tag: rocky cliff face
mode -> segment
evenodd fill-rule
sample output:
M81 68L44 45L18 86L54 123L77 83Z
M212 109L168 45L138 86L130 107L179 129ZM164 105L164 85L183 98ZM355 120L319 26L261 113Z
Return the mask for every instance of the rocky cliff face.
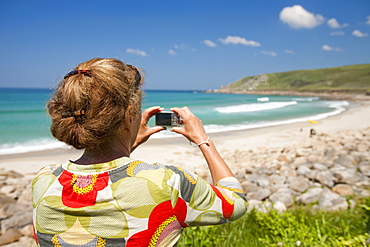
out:
M267 74L263 74L261 75L252 77L243 82L242 87L241 85L240 90L244 90L251 91L255 90L261 85L265 85L269 82L268 81L269 78ZM229 87L231 90L230 86L229 84Z

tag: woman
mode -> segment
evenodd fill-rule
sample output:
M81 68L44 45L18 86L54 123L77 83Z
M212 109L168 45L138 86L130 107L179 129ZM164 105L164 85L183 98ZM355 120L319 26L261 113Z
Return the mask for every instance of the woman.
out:
M78 149L84 149L82 156L74 161L69 161L62 165L49 165L40 170L33 182L33 196L35 239L40 246L173 246L179 239L182 229L189 226L214 225L238 219L245 213L246 203L240 185L217 151L215 145L208 137L200 120L186 107L171 109L182 117L183 126L172 128L172 131L180 134L198 145L208 164L215 185L211 185L201 178L181 168L156 164L148 164L143 161L130 159L130 153L153 134L165 128L157 126L152 128L147 125L148 120L162 109L158 107L152 107L144 111L141 117L141 100L142 92L140 88L142 80L140 73L136 68L119 60L96 58L80 64L62 80L47 106L52 120L51 131L54 137Z

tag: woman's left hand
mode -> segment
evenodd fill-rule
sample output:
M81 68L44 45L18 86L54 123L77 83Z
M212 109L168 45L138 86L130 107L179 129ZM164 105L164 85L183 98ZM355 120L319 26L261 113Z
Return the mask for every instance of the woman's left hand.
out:
M143 113L141 117L141 121L139 130L134 144L131 149L131 152L140 145L147 141L151 135L158 132L166 129L165 127L157 126L153 127L149 127L148 124L149 119L154 116L157 112L163 111L164 109L158 106L154 106L154 107L147 108Z

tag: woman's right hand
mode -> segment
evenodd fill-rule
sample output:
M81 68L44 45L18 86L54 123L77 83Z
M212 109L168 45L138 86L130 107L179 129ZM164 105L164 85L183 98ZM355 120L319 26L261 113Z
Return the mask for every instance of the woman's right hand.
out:
M146 108L142 114L140 124L139 130L136 136L136 140L131 149L131 152L137 148L138 146L147 141L152 134L159 132L166 129L165 127L157 126L153 127L149 127L148 124L149 119L159 112L164 110L162 108L158 106L153 106L155 107Z
M180 108L176 107L171 109L171 111L178 113L179 115L182 119L183 126L181 127L175 127L170 130L172 131L181 134L187 138L190 141L196 144L200 143L206 140L207 140L208 137L205 131L202 121L194 115L188 107L186 107Z

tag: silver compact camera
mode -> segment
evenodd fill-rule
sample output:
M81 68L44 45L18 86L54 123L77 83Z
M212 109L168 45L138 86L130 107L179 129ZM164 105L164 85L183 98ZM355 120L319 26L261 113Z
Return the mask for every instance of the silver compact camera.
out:
M170 127L175 127L180 126L180 117L177 113L170 111L164 111L156 113L155 118L155 123L157 126Z

